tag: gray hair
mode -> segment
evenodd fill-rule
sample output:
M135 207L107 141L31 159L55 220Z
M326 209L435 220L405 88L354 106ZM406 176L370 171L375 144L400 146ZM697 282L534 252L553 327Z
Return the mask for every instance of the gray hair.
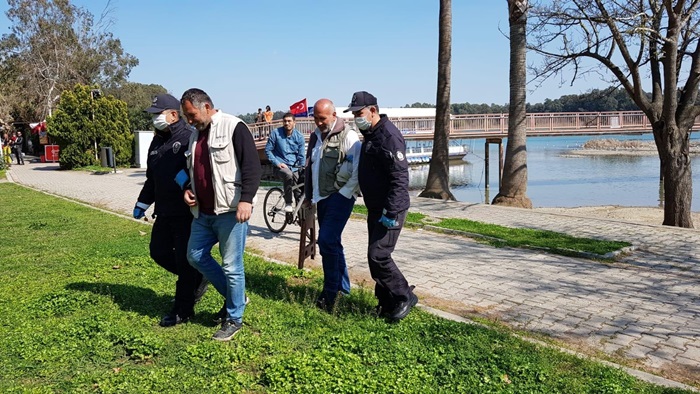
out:
M201 108L205 103L209 104L211 108L214 108L213 102L208 94L202 90L197 88L191 88L184 92L180 101L183 105L185 101L189 101L193 106L197 108Z

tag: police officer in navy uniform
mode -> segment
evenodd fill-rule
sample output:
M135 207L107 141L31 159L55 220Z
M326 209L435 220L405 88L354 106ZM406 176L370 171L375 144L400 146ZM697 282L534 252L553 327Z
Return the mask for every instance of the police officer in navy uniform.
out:
M194 305L203 295L207 288L207 283L200 272L188 263L186 249L190 235L192 216L189 208L182 199L182 189L174 179L182 171L182 175L186 173L186 156L192 131L180 115L180 101L168 94L160 94L155 97L150 107L144 110L152 115L156 132L148 150L146 179L133 211L133 218L142 219L151 204L155 203L154 212L156 219L152 231L150 245L150 254L153 260L168 271L178 276L173 307L160 321L160 326L167 327L186 322L194 315Z
M406 317L419 300L392 258L391 254L396 246L410 203L408 188L409 181L408 166L405 155L405 141L397 127L384 115L380 115L376 97L365 91L360 91L353 94L351 104L344 112L352 112L357 128L361 131L363 138L358 171L359 184L368 213L367 220L369 241L368 246L368 261L371 275L375 282L375 295L378 300L377 312L379 316L385 317L392 321L398 321Z

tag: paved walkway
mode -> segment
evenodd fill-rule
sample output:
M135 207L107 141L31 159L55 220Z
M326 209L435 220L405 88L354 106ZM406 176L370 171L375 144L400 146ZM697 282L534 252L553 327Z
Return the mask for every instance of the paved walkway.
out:
M545 229L579 236L628 241L638 247L635 252L613 264L547 254L536 251L485 246L470 239L405 228L393 256L424 303L459 314L478 314L496 319L516 328L544 334L566 342L571 347L625 357L646 369L674 378L689 377L700 388L700 231L548 213L478 204L437 201L417 198L412 200L411 211L421 212L433 217L460 217L507 226ZM130 215L136 198L145 179L145 170L131 169L115 174L96 175L77 171L57 171L58 164L30 163L24 166L13 166L8 174L15 182L52 193L83 201L94 206ZM277 236L265 228L261 209L256 209L252 221L247 247L270 257L295 263L300 229L293 225ZM366 262L366 226L363 221L351 220L345 229L344 240L351 278L356 283L371 281ZM320 257L307 265L319 266ZM262 189L258 197L261 204L265 193Z

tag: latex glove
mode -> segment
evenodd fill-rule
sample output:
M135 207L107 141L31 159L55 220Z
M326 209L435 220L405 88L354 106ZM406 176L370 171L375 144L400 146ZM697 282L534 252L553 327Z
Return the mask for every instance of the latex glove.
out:
M188 187L189 183L189 177L187 172L183 169L176 174L176 175L174 179L176 183L180 186L181 190L183 190Z
M133 213L133 217L136 219L140 219L144 217L145 215L145 210L142 210L144 209L138 207L134 207Z
M146 210L148 209L150 205L145 203L137 202L133 210L133 217L136 219L140 219L144 217L145 215Z
M387 228L392 228L397 226L398 224L396 219L390 219L384 215L383 214L379 220L379 222Z

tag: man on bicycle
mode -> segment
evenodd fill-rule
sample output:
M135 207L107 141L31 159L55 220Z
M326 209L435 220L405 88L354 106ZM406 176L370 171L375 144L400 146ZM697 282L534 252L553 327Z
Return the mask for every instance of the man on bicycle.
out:
M273 166L274 175L283 181L285 205L285 212L289 213L293 212L293 202L292 189L298 178L298 171L305 163L305 142L304 137L295 127L295 120L294 115L288 112L283 117L283 126L276 129L271 132L265 148L265 152L269 160Z

